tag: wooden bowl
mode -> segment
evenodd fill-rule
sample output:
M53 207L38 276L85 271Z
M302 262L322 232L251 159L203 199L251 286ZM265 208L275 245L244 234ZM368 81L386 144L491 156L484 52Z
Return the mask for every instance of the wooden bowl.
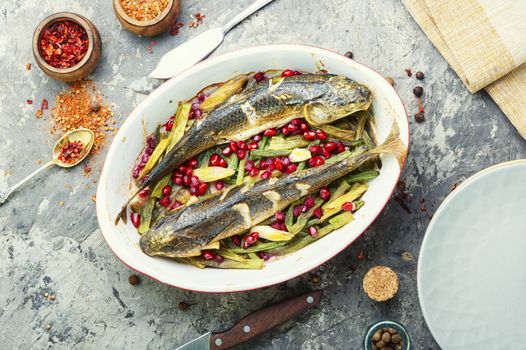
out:
M124 27L131 32L141 36L154 36L168 31L177 20L180 13L180 0L169 0L167 6L159 16L149 21L139 21L127 15L123 8L120 0L113 0L113 8L117 18Z
M41 21L35 30L33 36L33 54L38 65L46 74L54 79L66 82L72 82L87 77L96 67L100 60L102 49L100 34L95 26L91 21L80 15L68 12L60 12L51 15ZM52 66L45 61L41 54L39 45L41 33L46 27L62 20L67 20L75 23L79 25L86 31L88 38L88 48L84 57L80 62L73 66L68 68L57 68Z

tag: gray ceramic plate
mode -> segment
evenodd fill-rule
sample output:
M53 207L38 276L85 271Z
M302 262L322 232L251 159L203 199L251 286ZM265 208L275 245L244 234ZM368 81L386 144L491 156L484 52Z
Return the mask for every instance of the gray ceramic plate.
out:
M428 228L421 248L418 265L418 288L420 303L427 323L438 344L444 349L508 349L517 348L526 349L526 333L524 326L526 319L526 159L500 164L481 171L467 180L445 199L437 211Z

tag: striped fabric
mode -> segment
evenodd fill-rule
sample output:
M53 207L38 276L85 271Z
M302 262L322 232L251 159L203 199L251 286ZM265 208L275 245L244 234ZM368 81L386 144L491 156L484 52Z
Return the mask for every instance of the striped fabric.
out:
M401 0L422 29L442 54L472 93L484 88L504 112L522 136L526 139L526 0Z

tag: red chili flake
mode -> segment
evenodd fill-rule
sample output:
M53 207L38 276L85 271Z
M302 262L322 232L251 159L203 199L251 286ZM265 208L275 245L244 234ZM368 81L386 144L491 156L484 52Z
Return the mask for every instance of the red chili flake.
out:
M69 142L62 146L60 154L58 157L59 160L65 163L74 163L81 155L82 150L84 145L81 141L72 141L74 142Z
M412 73L411 68L407 68L406 70L405 68L405 71L408 77L411 77L412 75Z
M26 103L30 105L34 104L32 103L34 102L30 99L26 100Z
M43 99L41 103L41 107L39 107L43 110L47 110L48 108L48 101L45 99Z
M174 23L174 24L171 28L169 32L169 34L173 36L178 35L179 31L179 29L183 27L184 25L184 23L182 22L177 22L179 23Z
M27 63L25 67L26 69L26 71L30 71L31 69L31 63Z
M427 210L428 209L423 206L421 206L420 209L421 212L426 212Z
M56 68L68 68L73 66L80 62L84 57L88 49L88 37L86 31L79 24L66 20L54 23L43 30L40 36L40 52L45 61L52 66Z
M41 118L43 114L43 112L42 108L40 108L36 111L35 116L37 118Z
M83 170L84 174L89 174L92 170L92 168L88 165L90 164L85 164Z
M156 41L152 41L150 44L152 47L156 45L158 43Z
M357 257L358 260L363 260L365 257L365 251L362 249L361 249L358 254Z

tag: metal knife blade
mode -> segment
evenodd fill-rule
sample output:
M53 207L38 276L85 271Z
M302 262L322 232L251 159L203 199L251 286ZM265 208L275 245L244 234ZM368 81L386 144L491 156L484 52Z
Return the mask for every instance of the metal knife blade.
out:
M210 349L210 340L211 334L212 333L208 332L196 338L177 348L175 349L178 350L206 350Z

